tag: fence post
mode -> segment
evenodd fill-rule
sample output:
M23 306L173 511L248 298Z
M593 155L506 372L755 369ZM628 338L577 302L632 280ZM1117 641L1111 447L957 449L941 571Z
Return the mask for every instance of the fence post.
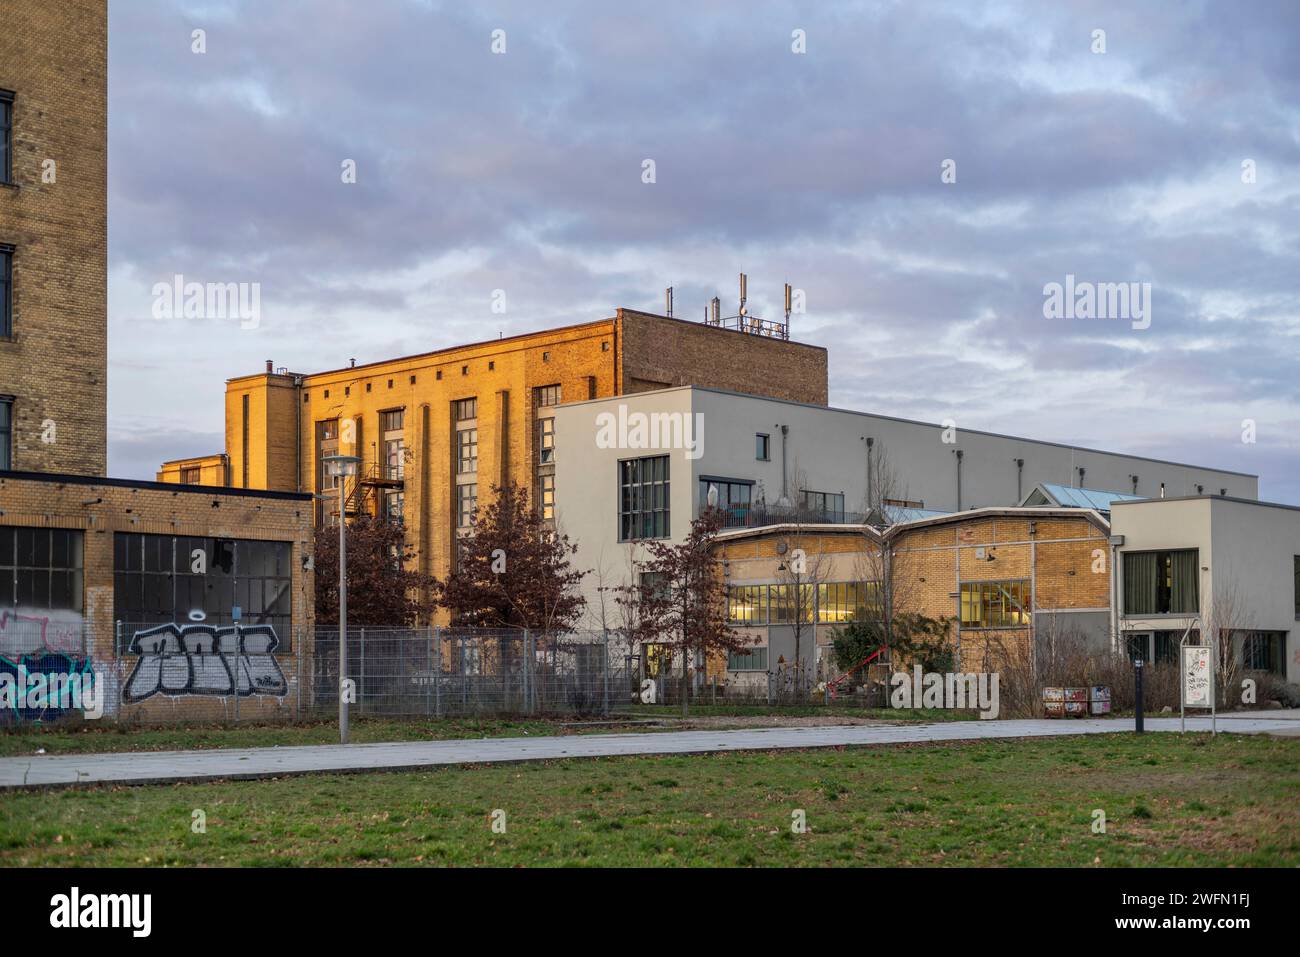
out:
M603 631L603 711L604 715L608 716L610 712L609 685L610 672L609 661L609 635L608 630L606 627Z
M441 681L442 673L441 654L442 634L441 629L434 629L430 626L431 635L436 632L434 640L434 676L435 682L434 691L435 717L441 717Z

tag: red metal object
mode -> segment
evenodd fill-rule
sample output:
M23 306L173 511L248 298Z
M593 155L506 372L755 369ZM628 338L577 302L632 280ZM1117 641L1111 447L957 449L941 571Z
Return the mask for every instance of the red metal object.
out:
M855 671L877 658L884 650L885 650L883 647L828 683L827 689L832 699L837 697L837 686L846 679Z

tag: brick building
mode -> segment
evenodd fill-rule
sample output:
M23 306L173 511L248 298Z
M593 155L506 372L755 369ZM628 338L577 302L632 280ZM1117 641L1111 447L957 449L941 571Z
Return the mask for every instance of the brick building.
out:
M6 0L0 15L0 686L11 688L26 675L93 674L101 680L106 717L150 721L289 716L307 704L303 676L310 676L314 598L311 495L291 492L263 492L106 479L106 87L107 5L105 0ZM65 718L62 707L29 708L6 701L0 709L0 721ZM224 486L224 461L204 465L213 485Z
M105 0L7 0L0 16L0 469L104 475L106 466L106 179L107 5Z
M314 594L308 560L312 545L311 497L303 494L250 492L67 475L0 472L0 664L12 673L20 664L32 673L90 669L105 680L105 716L140 721L219 719L233 717L289 717L305 707L312 647L309 640ZM235 679L240 682L239 704L230 692Z
M823 405L827 402L827 351L781 338L621 309L608 319L312 374L297 374L269 363L265 371L228 380L226 396L226 451L222 454L162 463L158 480L318 493L317 521L334 522L339 507L329 499L337 488L320 463L326 454L355 454L362 459L358 479L345 487L347 513L403 518L424 572L444 576L450 566L457 531L467 526L475 504L486 500L492 486L515 481L528 490L548 517L554 512L556 458L585 455L591 436L581 445L554 430L554 410L561 403L622 395L684 384L701 384Z
M949 638L959 670L997 670L1011 655L1021 659L1038 643L1057 635L1076 634L1099 653L1112 648L1111 557L1108 519L1096 510L1077 508L988 508L898 523L881 532L867 525L782 524L721 532L714 548L728 586L728 621L754 642L751 652L729 655L725 670L730 684L747 690L766 689L767 674L795 660L795 634L799 632L799 657L807 671L822 681L839 674L831 647L836 629L852 619L867 616L887 598L895 611L949 619ZM796 566L795 553L803 552L803 562Z

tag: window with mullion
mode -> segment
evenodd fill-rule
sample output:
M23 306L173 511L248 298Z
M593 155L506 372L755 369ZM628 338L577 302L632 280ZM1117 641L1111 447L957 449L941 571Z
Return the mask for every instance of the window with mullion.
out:
M13 183L12 156L13 152L12 143L13 105L14 96L12 92L0 90L0 183L9 184Z
M12 265L14 247L0 244L0 337L12 337L12 318L13 314L12 303L13 298Z

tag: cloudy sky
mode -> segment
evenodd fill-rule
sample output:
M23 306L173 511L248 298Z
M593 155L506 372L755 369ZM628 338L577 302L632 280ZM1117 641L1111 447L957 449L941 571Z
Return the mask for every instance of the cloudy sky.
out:
M309 372L611 315L618 305L661 311L664 286L675 285L678 316L698 318L713 294L734 307L737 272L747 271L752 312L778 317L784 281L806 291L807 312L793 317L792 337L829 348L832 405L1258 473L1262 498L1300 504L1300 6L1282 2L1058 4L782 3L458 3L427 0L113 0L110 4L110 474L151 479L159 460L222 449L224 379L275 364ZM179 274L192 281L261 283L260 322L153 318L153 285ZM1045 319L1044 284L1078 281L1151 283L1150 327L1122 319ZM206 53L192 52L195 29L205 30ZM341 182L347 159L356 161L356 183ZM505 290L506 313L492 311L496 289ZM643 183L644 160L654 160L655 183ZM943 183L944 161L953 160L956 182Z

